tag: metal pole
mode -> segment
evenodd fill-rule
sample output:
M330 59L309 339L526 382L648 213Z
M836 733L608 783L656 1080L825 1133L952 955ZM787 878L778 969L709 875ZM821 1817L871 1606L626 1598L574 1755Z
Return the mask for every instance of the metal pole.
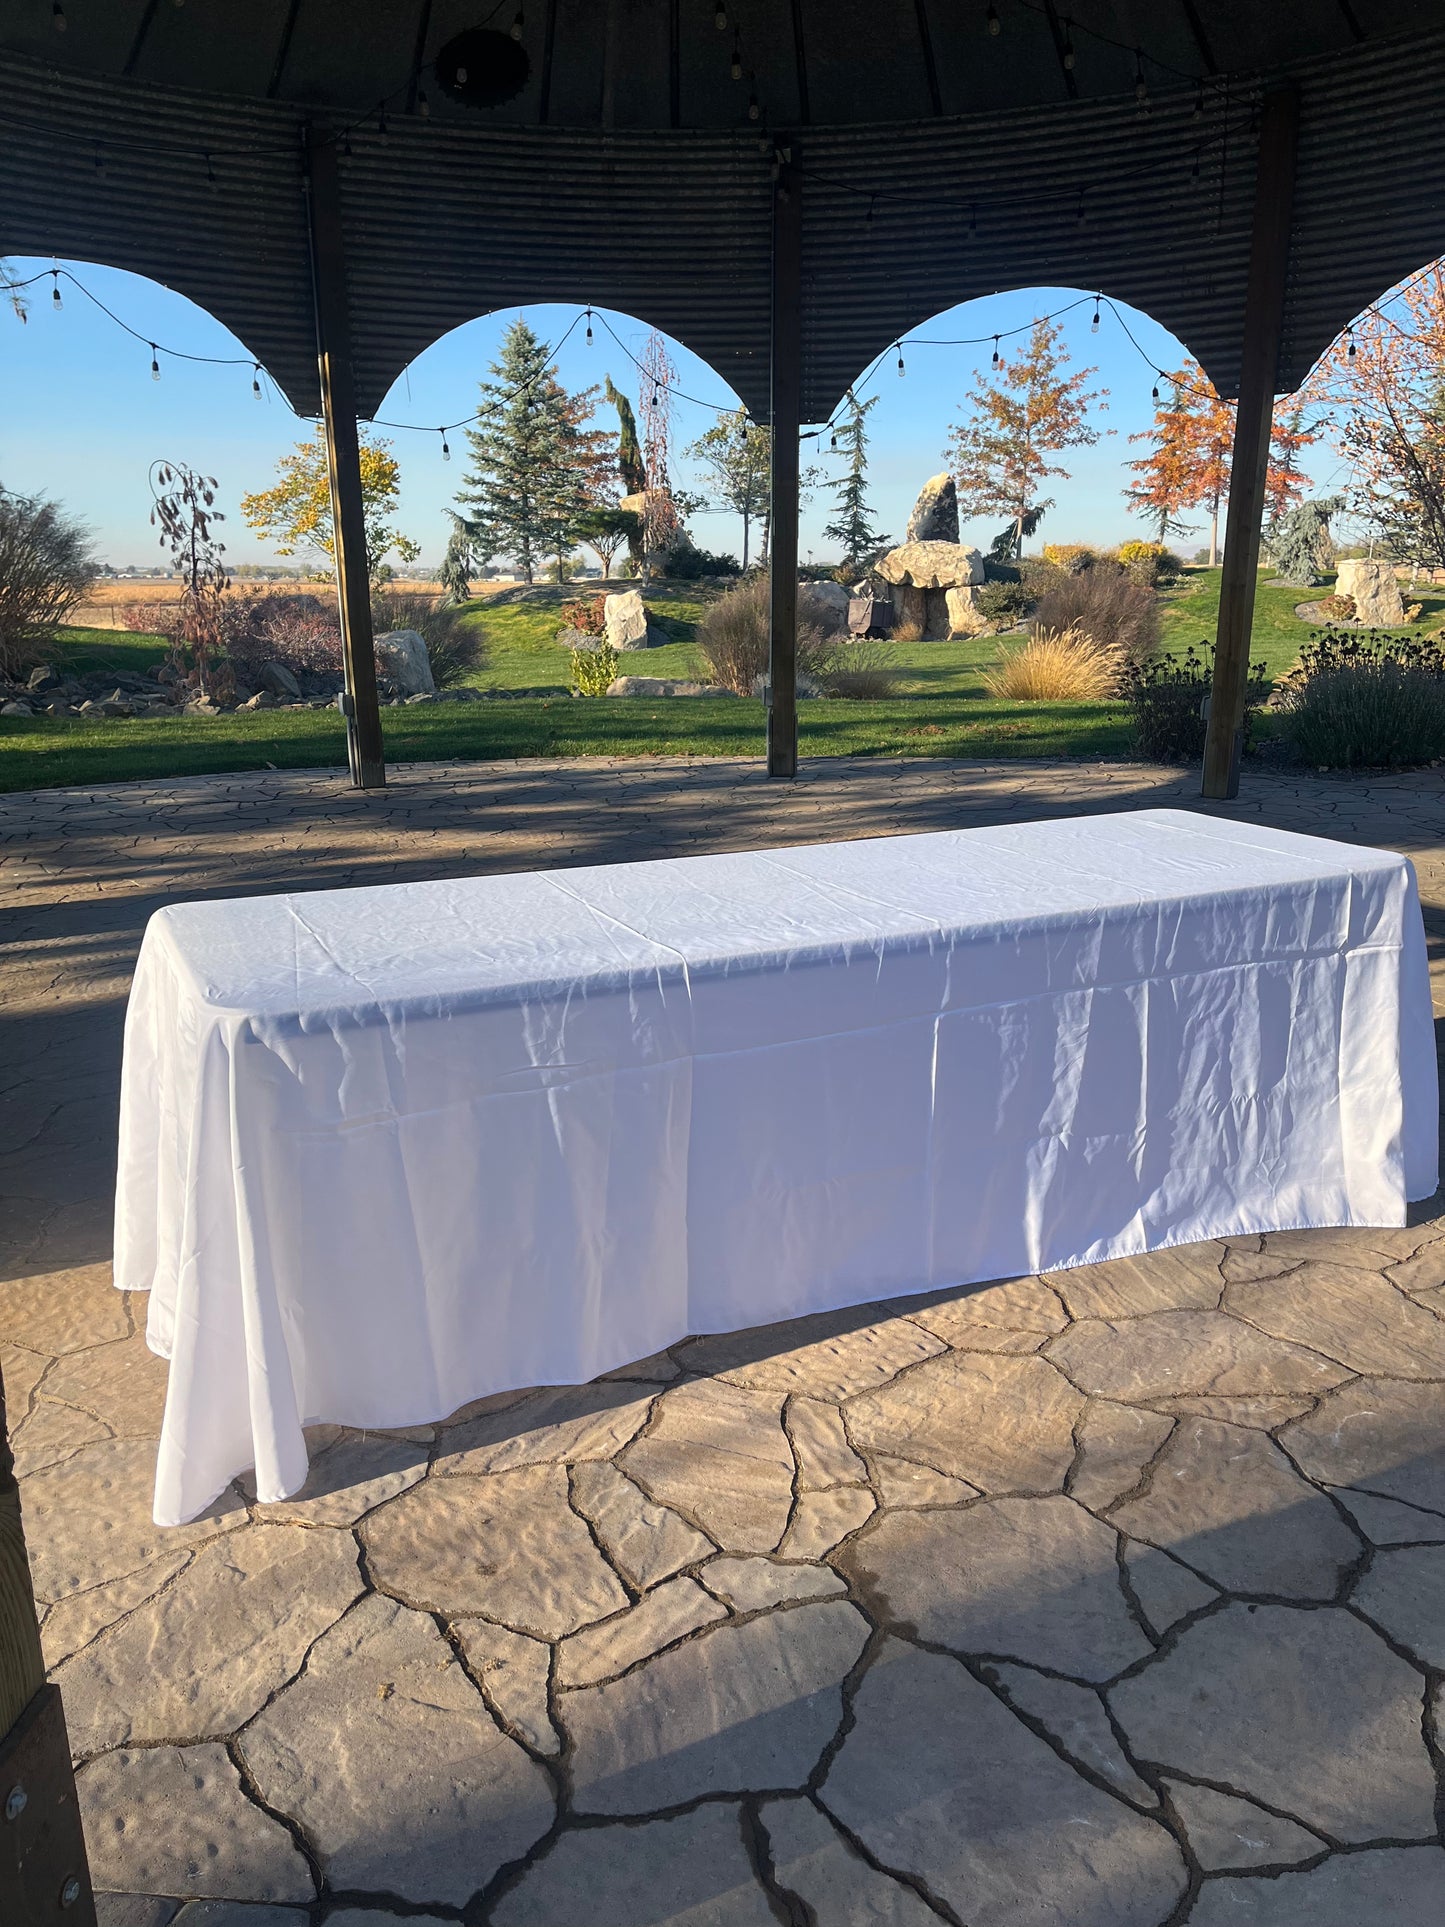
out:
M773 202L770 365L772 430L769 703L767 722L767 766L769 777L794 778L797 772L796 650L799 487L799 440L802 374L801 178L790 147L779 150Z
M328 455L339 613L342 638L349 764L354 787L383 787L386 779L376 677L354 385L337 155L334 142L313 126L306 133L309 228L319 372Z
M1266 479L1283 324L1298 136L1299 100L1294 88L1267 93L1261 109L1252 236L1244 320L1244 333L1212 687L1201 790L1205 798L1224 799L1237 796Z
M7 1437L3 1382L0 1378L0 1922L22 1927L95 1927L96 1916L59 1688L47 1683L25 1545L20 1499Z

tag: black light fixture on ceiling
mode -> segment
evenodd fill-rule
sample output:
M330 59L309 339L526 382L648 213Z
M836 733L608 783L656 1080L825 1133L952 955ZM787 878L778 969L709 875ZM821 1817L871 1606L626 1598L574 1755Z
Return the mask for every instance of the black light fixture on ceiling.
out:
M517 97L530 76L531 61L525 49L513 35L476 27L456 35L443 46L434 59L433 69L438 87L457 103L476 108L497 107Z

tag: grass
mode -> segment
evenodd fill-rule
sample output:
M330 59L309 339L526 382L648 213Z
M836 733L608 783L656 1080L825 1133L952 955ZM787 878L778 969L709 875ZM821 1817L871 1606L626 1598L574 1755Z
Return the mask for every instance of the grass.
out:
M993 697L983 681L997 660L996 638L886 645L900 688L885 702L810 699L799 706L802 755L1113 758L1129 755L1128 713L1119 702L1029 702ZM585 756L716 755L761 756L764 743L764 706L750 699L582 699L546 694L479 703L383 710L387 757L394 762ZM265 768L345 767L345 728L334 710L297 710L204 718L0 719L0 791ZM572 588L535 599L479 598L466 619L480 629L490 651L487 666L458 678L469 686L500 691L562 689L569 680L568 654L555 641L560 605ZM648 590L648 603L673 641L627 658L627 673L683 679L702 673L694 635L705 603L697 590L686 584ZM1294 604L1312 593L1260 580L1253 648L1273 678L1291 669L1312 626L1293 616ZM66 629L55 658L74 669L148 669L162 654L159 640L117 629ZM1163 648L1178 649L1212 635L1218 607L1219 571L1193 571L1163 601ZM1416 592L1425 612L1415 634L1445 619L1445 594Z

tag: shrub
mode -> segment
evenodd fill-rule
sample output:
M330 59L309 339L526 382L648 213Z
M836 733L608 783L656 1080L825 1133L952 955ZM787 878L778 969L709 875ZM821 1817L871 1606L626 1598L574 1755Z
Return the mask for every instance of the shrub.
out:
M606 594L600 594L590 598L581 598L564 602L561 611L561 625L558 633L568 629L584 635L602 635L605 631L605 612Z
M1319 613L1327 622L1336 622L1353 620L1357 612L1357 607L1354 597L1333 593L1321 599L1318 605Z
M977 606L990 621L1009 624L1019 621L1028 611L1029 599L1020 581L1004 581L986 580L978 591ZM895 640L901 638L895 630Z
M610 642L602 639L595 648L575 648L570 651L571 684L577 695L585 697L603 697L618 673L618 653Z
M1065 579L1040 597L1034 613L1038 627L1063 632L1077 629L1099 644L1119 650L1130 662L1141 663L1157 650L1160 628L1159 608L1154 594L1116 568L1098 566L1083 574Z
M717 554L689 546L683 546L668 552L663 572L667 579L683 581L715 576L736 577L742 573L738 559L730 554Z
M1068 701L1104 699L1116 692L1125 661L1122 651L1075 628L1061 631L1036 626L1022 647L1000 650L997 666L982 677L985 685L995 697L1029 701Z
M465 611L452 603L413 592L385 591L375 597L372 610L374 632L379 635L391 630L410 629L420 634L426 646L433 677L439 687L456 682L464 672L484 666L487 660L485 640Z
M277 660L297 674L334 678L342 673L343 659L339 619L333 601L305 593L272 592L250 597L226 597L221 618L221 636L227 657L242 682L256 684L266 663Z
M896 694L898 678L888 647L880 642L862 639L852 642L840 642L812 672L813 678L827 696L843 699L874 701L886 700Z
M1205 705L1212 689L1213 646L1203 641L1180 656L1170 655L1126 666L1121 686L1133 714L1133 748L1145 760L1167 763L1193 763L1202 760L1207 725ZM1251 734L1254 714L1268 694L1268 678L1263 662L1252 663L1247 685L1244 730L1246 748Z
M911 618L893 625L890 630L891 640L896 643L911 644L919 642L923 635L923 626L917 619Z
M1070 575L1080 574L1091 568L1098 558L1095 550L1086 544L1045 544L1043 550L1043 560Z
M1175 580L1182 572L1183 564L1180 558L1159 542L1131 541L1123 544L1116 550L1114 558L1133 580L1147 587L1152 587L1159 582Z
M1375 632L1350 636L1327 630L1312 637L1302 653L1300 667L1280 684L1279 703L1288 735L1303 760L1314 767L1412 767L1445 757L1445 650L1438 640L1419 640Z
M767 674L769 655L769 578L761 574L728 591L709 607L698 628L698 641L716 684L742 696L752 695L758 678ZM821 630L800 620L797 632L797 673L812 675L827 657L827 648Z
M14 676L38 662L55 631L90 590L97 572L89 531L52 500L18 495L0 487L0 674Z
M1033 557L1021 558L1018 565L1019 579L1030 607L1036 604L1040 598L1054 588L1070 580L1069 574L1049 561Z

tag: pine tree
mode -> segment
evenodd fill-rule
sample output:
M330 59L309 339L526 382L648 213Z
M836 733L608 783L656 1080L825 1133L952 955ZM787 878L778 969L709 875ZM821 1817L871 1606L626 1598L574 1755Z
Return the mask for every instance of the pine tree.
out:
M505 554L530 583L543 556L555 555L560 565L573 544L576 524L592 501L598 486L598 468L608 459L601 445L606 438L584 429L595 405L596 389L570 396L559 382L546 345L520 317L505 331L500 360L490 366L491 379L480 383L481 404L476 425L467 431L473 460L456 500L474 509L476 553L485 559Z
M1003 512L1015 521L1015 553L1021 553L1025 517L1052 505L1038 493L1041 482L1051 477L1066 477L1069 471L1052 458L1067 448L1095 444L1100 434L1086 421L1090 405L1102 404L1108 390L1091 391L1086 384L1096 368L1065 374L1069 359L1059 326L1045 317L1035 320L1028 341L1012 358L998 354L990 374L977 380L966 398L974 408L970 417L954 426L945 456L954 472L961 512L975 516Z
M825 537L840 544L848 569L858 571L889 540L874 523L867 497L867 451L866 414L877 404L877 394L861 404L850 390L848 398L849 412L837 439L848 463L840 480L827 485L837 498L837 517L822 530Z

